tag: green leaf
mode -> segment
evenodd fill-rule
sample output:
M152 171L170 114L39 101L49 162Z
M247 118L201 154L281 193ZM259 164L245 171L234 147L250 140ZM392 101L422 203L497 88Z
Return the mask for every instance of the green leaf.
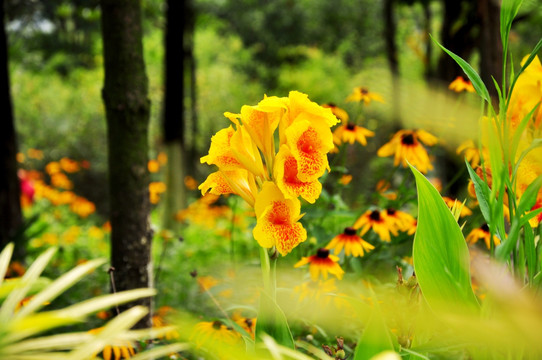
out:
M526 253L529 282L532 286L534 276L537 270L537 257L535 244L535 240L533 230L530 225L524 226L524 233L525 249Z
M540 175L531 183L529 185L525 191L522 195L517 209L517 213L521 215L525 212L530 211L535 204L537 199L537 195L542 185L542 175Z
M503 44L503 48L506 50L509 35L513 20L517 14L520 6L521 6L522 0L502 0L501 6L500 21L500 30L501 40Z
M357 344L354 354L354 360L367 360L380 353L387 350L393 351L394 349L393 343L391 339L390 334L380 311L376 307Z
M456 61L456 62L463 70L472 83L476 91L480 97L490 103L490 97L487 89L485 85L476 71L464 60L459 56L452 52L447 49L431 36L432 40L444 51L451 57Z
M434 187L418 170L411 166L410 167L416 179L418 194L418 224L413 246L413 255L414 267L418 282L423 295L429 305L433 310L454 307L464 310L478 310L479 306L471 285L471 281L469 265L469 254L467 245L459 226L439 193Z
M485 220L487 224L491 223L491 213L489 205L489 198L491 191L489 187L476 173L472 168L469 162L465 158L466 165L471 179L474 185L476 196L478 200L480 209Z
M277 343L293 349L295 347L293 338L285 315L278 305L267 293L262 291L260 297L260 308L258 314L256 325L255 334L256 339L260 340L264 334L271 336Z

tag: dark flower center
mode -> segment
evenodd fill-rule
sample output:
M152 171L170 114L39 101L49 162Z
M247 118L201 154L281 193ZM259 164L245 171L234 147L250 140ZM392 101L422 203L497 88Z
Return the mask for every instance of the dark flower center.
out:
M351 123L349 123L346 125L346 129L350 131L353 131L355 129L356 125Z
M393 216L396 214L396 210L392 208L388 208L387 210L387 214Z
M480 226L480 229L484 231L485 232L489 232L489 226L486 224L482 224L484 225Z
M329 255L329 250L324 248L319 248L321 249L318 249L316 256L319 258L323 259L327 259Z
M414 138L412 134L404 134L403 136L402 134L401 142L405 145L413 145L414 143Z
M361 87L360 90L361 94L366 95L369 93L368 89Z
M350 236L352 236L356 234L356 229L355 229L351 227L346 227L344 230L344 234Z
M330 102L326 104L328 105L328 106L332 108L336 107L336 104L332 102Z
M218 330L221 328L222 324L222 322L218 320L214 320L216 321L213 321L212 325L213 329Z
M370 219L374 221L380 221L381 219L380 212L377 210L373 210L370 215Z

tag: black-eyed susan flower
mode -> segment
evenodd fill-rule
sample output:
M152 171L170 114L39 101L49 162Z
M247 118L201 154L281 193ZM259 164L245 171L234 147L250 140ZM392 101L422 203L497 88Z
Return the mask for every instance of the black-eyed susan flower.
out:
M460 144L456 150L457 155L463 153L464 158L470 163L473 168L480 164L480 152L478 146L476 146L473 140L466 140ZM487 159L489 159L489 155L488 151L484 147L483 152L483 156Z
M345 255L347 256L351 255L355 257L360 257L364 256L364 253L373 250L374 246L369 243L361 238L357 233L356 229L350 227L346 227L342 233L334 237L331 241L326 247L326 249L334 249L334 253L338 254L344 249Z
M390 200L394 200L398 198L396 193L392 191L387 191L390 189L391 185L387 180L382 179L377 182L375 189L378 194L383 197Z
M353 177L352 175L348 174L343 174L339 180L338 180L340 184L345 186L349 184L352 181Z
M355 87L352 93L347 97L346 102L364 102L368 106L372 101L376 101L384 103L384 99L380 94L371 92L365 87Z
M367 137L372 137L375 133L361 126L356 125L352 123L346 123L338 127L337 127L333 133L333 139L335 144L339 145L345 143L352 144L357 141L362 145L365 146L367 145Z
M133 346L131 342L127 341L120 341L113 343L109 344L104 347L102 352L102 356L104 360L114 360L129 359L135 355L135 351ZM93 334L98 334L104 328L95 328L97 329L92 329L87 332Z
M189 340L194 341L197 348L199 348L207 344L213 344L214 346L223 345L234 345L239 342L240 336L238 333L230 329L223 323L219 320L208 322L200 322L195 325L194 330Z
M461 206L461 202L455 199L453 199L449 197L443 196L442 198L448 207L451 208L455 205L456 206ZM463 205L460 212L459 216L461 217L468 216L472 215L472 210L467 207L468 206Z
M354 224L353 229L361 229L361 235L365 234L365 233L371 229L376 233L377 233L381 240L388 242L392 241L391 240L390 233L397 237L398 231L396 226L393 220L388 217L384 211L376 210L369 210L359 217Z
M401 231L409 233L414 225L415 228L414 220L415 221L414 217L407 213L393 208L387 208L384 212L387 217L391 220L396 228Z
M333 103L327 103L322 105L322 107L327 108L329 108L334 115L340 120L343 122L347 122L349 120L349 116L347 112L343 109L337 106Z
M300 243L306 240L307 236L306 231L298 221L301 217L300 212L300 203L298 199L287 199L276 185L271 182L267 182L262 185L262 190L257 196L254 207L255 212L258 220L253 232L254 237L263 248L270 248L275 246L279 253L284 256Z
M465 91L470 92L474 92L475 90L470 80L466 80L461 76L457 76L449 85L448 87L449 89L458 93Z
M303 257L299 262L294 265L295 268L300 267L304 265L309 264L309 270L311 277L314 281L317 281L321 273L324 279L328 279L328 273L336 276L339 280L342 279L344 272L338 263L339 259L338 257L330 254L329 250L324 248L320 248L315 255L307 257Z
M231 319L240 326L249 334L250 334L252 338L254 338L256 322L258 320L255 318L251 318L242 316L241 312L237 311L232 314Z
M426 150L421 143L430 146L437 144L437 138L424 130L399 130L392 138L389 142L385 144L377 151L377 156L384 157L394 156L394 166L397 166L401 163L403 167L407 167L407 161L418 169L420 172L425 173L433 168Z
M483 239L488 249L490 249L490 238L491 240L489 228L487 224L484 224L478 228L473 229L467 236L466 239L467 243L471 244L475 244L478 240ZM495 235L493 235L493 242L495 246L500 245L500 239Z
M171 326L166 319L169 316L175 312L175 310L168 306L163 306L158 309L152 317L151 321L152 323L152 327L158 329L167 327ZM171 340L178 339L180 336L178 332L173 327L161 335L160 338L164 338L167 340Z

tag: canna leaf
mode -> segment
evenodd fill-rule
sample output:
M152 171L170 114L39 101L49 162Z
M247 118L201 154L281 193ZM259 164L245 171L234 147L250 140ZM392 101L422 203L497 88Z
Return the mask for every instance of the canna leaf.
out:
M258 314L258 319L256 323L255 335L256 339L261 339L266 334L272 337L277 343L293 349L295 347L293 338L289 328L285 314L275 301L265 292L262 291L260 297L260 308Z
M416 180L418 195L418 224L413 246L413 258L415 271L421 291L429 306L435 310L452 307L467 310L479 310L479 305L472 289L469 265L469 254L467 245L459 226L437 190L418 170L410 166Z

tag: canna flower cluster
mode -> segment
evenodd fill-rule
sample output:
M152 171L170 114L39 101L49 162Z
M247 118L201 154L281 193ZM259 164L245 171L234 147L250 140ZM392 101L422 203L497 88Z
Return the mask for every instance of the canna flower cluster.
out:
M300 243L306 240L306 231L299 222L301 205L299 197L313 204L321 193L322 186L318 179L329 169L327 154L334 147L332 134L330 128L339 121L329 108L324 108L309 100L307 95L293 90L287 98L266 97L255 106L244 105L239 114L228 113L223 114L232 122L230 126L217 132L212 138L208 155L201 158L201 162L217 166L218 170L210 174L199 187L204 196L208 192L215 195L230 194L240 195L254 210L257 218L257 224L253 232L254 237L263 248L275 247L280 254L284 256Z

